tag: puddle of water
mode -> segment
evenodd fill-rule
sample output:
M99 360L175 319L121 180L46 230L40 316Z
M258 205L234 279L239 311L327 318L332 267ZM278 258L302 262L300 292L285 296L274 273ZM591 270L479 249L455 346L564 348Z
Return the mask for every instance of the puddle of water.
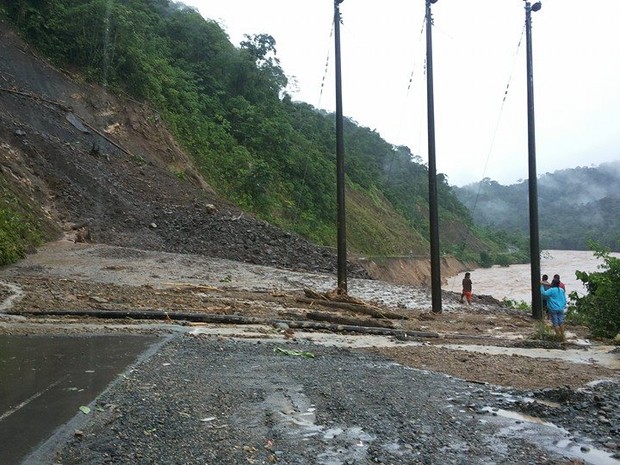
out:
M559 451L568 451L571 457L580 459L587 463L595 465L616 465L620 464L620 460L615 459L608 453L600 450L589 448L589 446L575 445L575 442L567 440L557 442L556 446Z
M375 437L356 426L346 428L337 426L328 429L323 425L316 424L316 408L305 395L301 386L290 385L285 388L276 390L266 398L262 407L258 408L257 412L269 411L272 419L277 420L273 427L285 434L298 437L302 440L306 440L311 437L320 436L325 446L324 450L317 455L317 464L324 465L341 465L345 463L365 463L368 447ZM258 422L263 423L264 419L257 413Z
M549 401L541 399L539 399L525 398L525 401L531 403L535 403L547 406L547 407L556 408L560 408L561 404L557 402Z
M530 397L517 397L519 398L514 397L510 394L498 392L491 392L491 394L497 397L502 397L506 401L510 403L522 402L529 403L534 403L544 405L548 407L555 408L560 408L561 404L557 402L550 401L543 399L538 399Z
M500 416L506 418L524 422L534 423L552 427L556 427L552 423L548 423L537 417L526 415L516 412L507 410L488 407L483 407L482 410L483 411Z
M518 436L526 437L533 442L561 455L580 460L592 465L620 465L620 460L613 458L612 454L592 447L585 443L578 443L574 438L568 437L569 433L564 429L542 419L512 411L485 407L482 410L506 419L517 421L517 426L510 426L503 430L502 434L509 437ZM482 420L485 424L488 420Z
M331 428L327 430L326 430L323 437L325 439L333 439L337 436L343 433L345 431L341 428Z
M345 430L339 428L330 430L331 434L323 439L333 439L337 437L343 444L336 446L327 447L325 451L317 455L318 464L323 465L341 465L345 463L366 463L367 457L367 453L370 443L376 438L367 433L360 427L352 427Z

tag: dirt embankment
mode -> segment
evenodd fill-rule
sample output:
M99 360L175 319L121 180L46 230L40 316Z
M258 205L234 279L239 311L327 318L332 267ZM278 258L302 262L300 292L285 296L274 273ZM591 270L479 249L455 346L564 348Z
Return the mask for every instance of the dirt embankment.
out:
M430 286L431 276L431 267L430 260L426 258L410 258L400 257L398 258L392 258L360 260L360 264L367 270L370 276L374 279L390 282L397 284ZM443 257L441 260L441 276L444 281L448 278L457 274L463 271L470 270L478 266L472 263L463 263L453 257Z

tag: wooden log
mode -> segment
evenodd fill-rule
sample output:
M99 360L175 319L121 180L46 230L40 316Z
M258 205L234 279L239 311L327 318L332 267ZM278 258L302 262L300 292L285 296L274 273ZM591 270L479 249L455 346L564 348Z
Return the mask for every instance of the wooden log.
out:
M348 310L357 313L368 315L374 318L389 319L406 320L409 318L406 316L376 307L345 302L312 299L308 298L297 298L295 301L312 305L319 305Z
M11 315L54 316L77 316L114 319L119 318L172 320L227 324L266 324L270 325L285 324L291 328L323 330L338 332L350 332L391 336L399 338L440 338L439 334L434 332L412 331L406 331L398 329L362 326L332 324L319 322L281 320L252 317L237 315L228 315L174 312L169 312L161 310L153 311L73 310L54 310L46 311L19 312L11 311L5 313Z
M324 312L308 312L305 316L309 319L315 321L324 321L335 324L342 325L362 326L386 328L394 328L392 321L381 321L383 320L375 321L361 320Z

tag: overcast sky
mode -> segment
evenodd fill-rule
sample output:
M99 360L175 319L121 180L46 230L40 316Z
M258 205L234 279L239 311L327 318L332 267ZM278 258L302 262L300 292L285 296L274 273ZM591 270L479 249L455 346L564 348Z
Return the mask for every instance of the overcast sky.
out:
M440 0L433 5L433 56L437 166L439 172L447 174L450 184L459 186L489 177L503 184L510 184L528 177L526 83L525 4L523 0ZM537 171L539 175L560 169L595 165L620 158L620 0L543 0L541 10L532 14L533 58L536 131ZM407 146L427 162L426 96L424 14L425 0L344 0L340 7L343 20L341 31L343 102L344 114L362 125L375 130L389 143ZM233 44L238 45L244 34L268 33L275 38L277 53L286 74L296 82L296 89L290 91L292 97L329 111L335 110L334 72L333 0L185 0L186 4L196 6L204 17L217 20L228 33ZM509 83L508 95L502 107L502 99Z

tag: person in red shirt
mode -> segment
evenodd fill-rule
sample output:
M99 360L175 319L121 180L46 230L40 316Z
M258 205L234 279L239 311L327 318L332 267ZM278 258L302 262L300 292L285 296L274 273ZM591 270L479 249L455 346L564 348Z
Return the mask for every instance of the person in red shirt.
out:
M548 282L548 275L544 274L542 276L541 284L544 288L546 290L550 288L552 284ZM549 312L547 304L547 297L543 296L542 299L542 305L546 315L548 319L549 317Z
M553 279L558 281L559 283L559 287L565 291L566 292L565 284L560 280L560 276L559 274L555 274L553 278Z

